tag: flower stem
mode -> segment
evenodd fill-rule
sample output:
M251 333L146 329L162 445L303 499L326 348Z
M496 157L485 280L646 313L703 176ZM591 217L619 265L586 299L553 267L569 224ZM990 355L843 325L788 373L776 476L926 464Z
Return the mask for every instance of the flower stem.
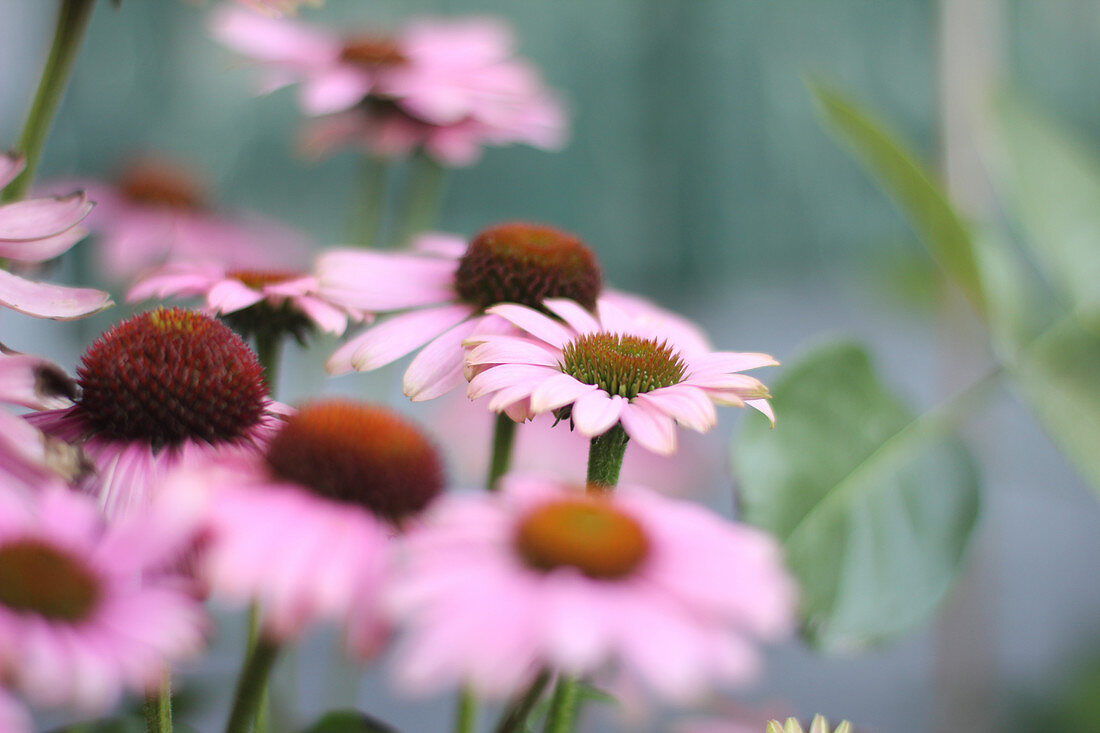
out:
M445 169L430 156L422 151L418 151L410 163L411 168L397 241L400 246L406 246L416 234L426 231L434 224L441 203Z
M514 733L526 731L526 724L530 715L549 683L551 675L550 671L543 669L525 692L510 703L504 712L493 733Z
M559 674L551 702L544 729L544 733L570 733L573 729L577 710L578 690L578 684L576 678L563 674Z
M516 428L516 423L504 412L497 414L494 429L491 459L486 485L487 490L492 491L496 490L499 478L508 470L511 460Z
M622 462L629 437L619 423L603 434L591 439L587 467L587 482L590 487L613 488L618 482Z
M378 156L368 155L364 157L357 198L353 203L351 233L350 242L363 248L378 246L381 235L381 227L386 201L386 185L389 168L388 161Z
M162 684L156 697L151 696L147 697L143 706L147 733L172 733L173 727L171 701L171 685L169 673L166 669Z
M66 85L96 0L62 0L51 46L33 102L25 121L17 149L25 158L25 168L0 194L0 203L21 199L26 193L34 177L45 140Z
M259 642L261 630L261 609L258 601L254 601L249 607L248 628L248 634L246 650L246 658L252 654ZM269 700L267 683L265 679L260 695L260 700L257 706L253 723L253 733L265 733L268 727Z
M238 679L232 710L226 728L226 733L247 733L257 716L257 711L265 694L268 679L280 650L279 645L261 637L249 654Z
M477 701L470 689L465 687L460 690L454 728L455 733L472 733L476 730L477 712Z
M260 329L254 334L255 348L259 362L263 367L269 395L274 396L277 385L277 381L282 339L279 333L271 329Z

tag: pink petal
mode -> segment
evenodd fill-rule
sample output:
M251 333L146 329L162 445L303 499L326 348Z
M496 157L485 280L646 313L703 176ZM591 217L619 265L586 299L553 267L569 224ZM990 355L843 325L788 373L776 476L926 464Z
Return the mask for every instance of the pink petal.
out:
M23 262L39 262L55 258L67 251L77 242L84 238L89 233L85 228L75 226L59 234L39 239L27 240L8 240L0 239L0 257L6 258Z
M330 372L346 358L350 359L350 366L360 371L370 371L402 357L471 316L473 309L466 305L447 305L398 315L368 329L339 350L330 360L328 368Z
M64 197L31 199L0 206L0 240L23 240L38 239L59 234L71 228L82 221L95 205L88 201L84 193L80 192Z
M474 347L467 356L467 363L474 365L487 364L518 363L535 364L547 366L558 366L562 354L541 342L529 339L503 336L487 337L487 340Z
M757 379L743 374L706 374L697 376L692 374L684 383L710 390L711 389L736 392L743 398L763 398L769 395L767 387Z
M558 372L542 366L505 364L492 367L479 373L471 379L468 390L467 395L472 401L498 390L512 387L522 384L530 384L532 389L542 380Z
M774 427L776 420L774 412L768 400L764 399L754 399L750 400L746 400L745 404L757 410L766 416L770 421L772 426Z
M563 347L573 339L573 334L557 322L533 309L522 305L506 303L496 305L487 309L486 313L498 315L534 336L559 349Z
M602 330L600 325L596 318L575 301L564 299L548 299L543 302L544 306L560 317L571 327L580 334L594 333Z
M595 385L582 383L570 375L566 374L558 374L548 378L539 384L531 394L531 408L533 412L540 413L557 409L573 402L586 393L600 389Z
M304 295L293 298L293 302L315 323L320 330L339 336L345 332L348 324L348 314L343 310L312 296Z
M462 342L478 325L477 319L469 319L452 328L433 340L413 359L405 373L403 386L405 395L415 402L433 399L459 386L465 382L463 374L463 351Z
M437 232L428 232L417 237L412 241L411 246L413 250L427 254L431 254L452 259L457 259L464 255L468 246L466 240L454 235Z
M367 95L371 88L369 76L359 69L346 66L337 66L311 78L303 84L300 95L300 100L303 111L310 115L321 115L340 112L355 106Z
M113 304L108 293L99 290L67 287L35 282L21 278L5 271L0 271L0 304L30 316L60 320L70 320L83 317L104 309Z
M335 38L290 21L264 17L241 9L225 6L212 13L210 27L212 35L223 44L241 53L261 60L274 62L302 69L313 68L333 60L339 55L340 42Z
M332 251L318 258L316 269L321 296L339 304L371 311L394 310L450 301L455 297L453 281L458 261L416 256L357 251Z
M617 423L628 402L619 395L610 395L599 389L585 393L573 403L571 414L572 420L578 431L586 437L590 438L604 433Z
M174 263L164 266L143 277L131 288L126 297L127 302L135 302L151 298L186 297L201 295L214 284L225 278L224 268L214 265Z
M624 429L630 437L647 449L660 455L670 455L676 451L676 436L674 422L655 408L634 402L630 404L622 411L621 420Z
M738 372L766 366L776 366L780 363L768 354L745 352L713 352L692 360L692 372L697 373L714 371L724 373Z
M24 158L19 155L8 154L4 155L0 155L0 190L6 187L22 170L25 164Z
M263 294L248 287L239 281L228 279L213 286L206 295L206 301L209 308L216 312L225 313L235 312L256 304L264 299Z
M706 432L716 423L717 415L713 403L705 391L696 387L680 384L640 394L635 398L635 402L645 404L675 419L679 424L699 432Z

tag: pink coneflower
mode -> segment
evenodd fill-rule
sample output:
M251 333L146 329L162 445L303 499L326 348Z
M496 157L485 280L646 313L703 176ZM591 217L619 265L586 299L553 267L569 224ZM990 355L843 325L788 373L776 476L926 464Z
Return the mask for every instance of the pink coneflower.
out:
M725 521L700 506L663 497L641 487L621 486L615 494L589 493L546 480L508 476L501 492L455 495L441 501L422 528L407 535L407 564L395 579L389 605L408 632L398 660L398 672L406 685L426 690L464 683L487 695L514 693L545 666L576 676L591 673L612 662L663 696L680 700L699 694L714 683L744 682L754 674L757 659L750 640L778 638L790 628L793 586L782 569L778 545L761 532Z
M443 488L443 472L436 449L416 426L386 408L344 401L326 401L305 405L282 426L264 453L220 462L193 476L178 475L178 485L189 492L196 484L208 493L209 529L198 573L218 596L239 602L260 601L266 633L278 640L291 638L312 622L328 618L349 624L349 644L361 657L372 653L385 633L377 603L390 558L389 535L420 513Z
M337 114L310 131L308 147L319 153L339 144L360 143L379 155L399 155L421 147L445 164L464 165L473 162L483 146L525 143L545 148L558 148L565 138L566 122L562 105L544 85L535 68L513 56L514 40L509 30L494 18L475 18L460 20L420 19L393 36L373 34L348 37L288 21L261 17L228 7L214 15L213 32L222 42L268 66L264 90L300 81L300 104L307 115Z
M7 501L0 515L0 667L7 682L34 703L47 706L67 705L98 713L114 705L124 688L143 693L157 688L167 663L198 651L202 644L204 620L199 604L182 590L178 580L160 570L180 552L186 533L176 531L171 518L150 514L115 523L106 523L91 498L65 490L44 490L27 502Z
M290 270L228 269L217 264L174 262L163 266L141 277L128 293L127 301L134 302L150 298L185 297L203 297L205 313L222 317L239 332L246 335L263 328L292 333L301 340L315 329L337 335L344 334L349 321L358 322L365 320L368 314L360 310L343 307L330 302L320 291L316 276Z
M177 162L151 158L136 161L127 166L114 184L93 181L83 184L97 205L86 224L98 236L99 264L105 274L115 279L123 279L148 267L158 265L170 259L216 261L230 267L270 266L271 262L291 257L303 247L302 238L284 226L252 215L238 216L219 211L213 205L206 187L191 170Z
M754 378L736 372L777 363L770 355L756 353L714 352L677 337L683 332L654 318L636 315L603 298L598 302L595 315L571 300L547 299L542 304L560 320L526 306L508 303L488 308L487 314L499 316L523 331L525 335L489 334L466 340L472 348L466 359L474 373L467 392L471 400L490 395L489 408L497 412L510 410L531 415L554 412L560 417L567 415L581 434L592 439L620 424L627 435L652 452L667 455L676 450L675 424L703 433L717 421L714 403L737 406L751 405L772 419L766 386Z
M464 383L462 342L475 333L512 329L504 319L486 314L487 307L506 301L538 307L544 298L565 296L591 308L602 286L602 275L594 254L576 237L556 229L534 224L510 223L487 228L467 244L458 238L432 234L419 240L421 252L412 254L360 251L333 251L318 260L317 271L323 292L336 303L373 312L405 310L348 341L328 360L327 369L333 374L377 369L426 344L405 372L404 393L415 401L436 397Z
M60 197L30 199L0 206L0 257L17 263L36 263L52 259L64 253L87 234L87 230L79 226L94 206L83 192ZM31 316L64 320L86 316L108 307L111 303L108 293L92 289L72 288L27 280L0 268L0 305ZM22 157L0 154L0 191L24 169L25 162Z
M262 368L253 352L227 327L200 313L174 308L141 313L105 332L85 353L76 376L82 393L71 408L41 412L26 417L38 428L67 442L79 444L98 472L94 487L106 512L112 516L126 515L146 505L150 488L169 470L220 456L259 451L279 423L281 407L267 399Z

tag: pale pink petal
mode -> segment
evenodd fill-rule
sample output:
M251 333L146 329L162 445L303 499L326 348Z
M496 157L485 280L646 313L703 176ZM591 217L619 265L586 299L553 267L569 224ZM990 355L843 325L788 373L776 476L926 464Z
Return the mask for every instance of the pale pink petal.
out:
M347 312L313 296L304 295L295 297L293 301L322 331L339 336L345 332L348 324L349 317Z
M764 399L753 399L749 400L745 400L745 404L757 410L766 416L774 427L776 420L774 412L768 400Z
M10 154L0 155L0 190L7 186L22 170L25 164L24 158L19 155Z
M675 452L677 442L674 422L656 408L634 402L622 410L621 420L623 428L631 438L647 449L660 455L670 455Z
M371 311L385 311L427 305L454 300L454 275L458 261L419 256L358 251L331 251L318 258L316 271L320 284L320 294L335 303Z
M70 405L76 389L75 385L59 366L46 360L22 354L0 356L0 402L19 405L38 410L60 409Z
M67 287L35 282L21 278L5 271L0 271L0 304L30 316L60 320L70 320L83 317L102 310L113 304L108 293L99 290Z
M601 390L586 392L573 403L571 414L571 418L578 431L583 435L590 438L603 434L618 422L621 415L628 404L626 400L617 394L609 396Z
M225 269L213 264L173 263L164 266L144 276L131 288L126 297L127 302L135 302L151 298L163 299L169 297L191 297L203 294L214 284L225 278Z
M640 394L635 398L635 402L646 404L668 415L685 427L700 432L708 431L717 422L717 414L713 403L705 391L696 387L680 384Z
M566 374L558 374L550 377L541 382L531 393L531 409L538 414L559 408L572 403L586 393L600 389L595 385L582 383L570 375Z
M712 374L697 375L692 374L683 383L710 390L719 390L736 392L743 398L763 398L769 396L768 388L756 378L743 374Z
M713 352L692 360L692 373L708 372L718 372L725 373L738 372L766 366L776 366L780 363L768 354L744 352Z
M497 315L558 349L562 348L573 339L573 334L559 323L539 312L526 306L516 304L507 303L495 305L487 309L486 313Z
M465 238L439 232L429 232L420 235L413 239L411 246L413 250L427 254L431 254L452 259L458 259L464 255L468 246Z
M94 206L86 197L84 193L80 192L63 197L30 199L0 206L0 240L22 240L37 239L57 235L73 227L84 219Z
M529 398L533 384L529 382L523 382L495 392L489 401L487 407L492 412L505 412L517 422L521 422L534 416L533 412L530 407Z
M543 305L561 318L571 327L580 334L587 334L603 330L595 317L575 301L566 299L548 299L543 301Z
M335 373L337 368L346 361L356 370L368 371L382 366L402 357L471 316L473 312L472 307L465 305L447 305L397 315L369 328L335 353L327 365L329 371Z
M405 373L403 386L405 395L415 402L433 399L463 384L465 380L463 373L463 354L462 341L478 326L477 319L469 319L452 328L432 341L413 359Z
M256 304L264 299L263 294L246 286L242 282L231 279L227 279L213 286L206 295L207 306L213 311L223 313L232 313Z
M215 38L227 46L243 54L262 60L283 64L296 69L310 69L332 61L339 55L341 43L338 39L290 21L264 17L238 8L224 6L211 13L210 29Z
M522 338L496 336L472 348L467 356L467 362L473 365L511 363L522 363L555 366L559 364L561 357L561 352L548 346L543 342Z
M511 364L507 364L492 367L475 375L470 382L467 395L471 400L475 400L497 390L512 387L522 383L529 383L532 389L539 381L557 373L557 370L535 365Z
M39 262L55 258L67 251L77 242L84 238L89 232L82 227L73 227L60 234L35 240L20 240L16 241L0 239L0 257L6 258L23 262Z
M371 89L371 82L369 76L361 70L350 66L336 66L310 78L303 84L300 95L300 100L303 111L310 115L321 115L339 112L353 107L361 101Z

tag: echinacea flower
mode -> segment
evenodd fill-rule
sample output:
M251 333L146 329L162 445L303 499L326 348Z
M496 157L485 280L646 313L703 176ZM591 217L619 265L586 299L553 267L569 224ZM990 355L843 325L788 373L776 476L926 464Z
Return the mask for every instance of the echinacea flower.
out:
M524 305L506 303L489 308L485 313L503 318L522 331L523 335L489 334L468 338L467 362L473 373L467 392L471 400L490 395L489 408L494 411L517 411L528 416L549 412L568 417L579 432L590 439L618 426L648 450L665 455L676 451L676 424L702 433L716 422L715 404L753 407L773 419L766 388L759 380L737 372L778 363L763 353L713 352L682 336L682 330L647 316L634 314L605 298L597 302L594 315L572 300L548 299L541 304L558 319Z
M361 142L378 155L401 155L421 147L443 164L466 165L476 160L482 146L526 143L552 150L564 141L566 122L563 108L531 65L513 57L514 40L508 28L493 18L418 19L393 36L375 34L347 36L281 19L259 17L233 8L224 8L213 16L213 34L228 46L266 65L265 92L295 82L301 83L299 101L307 115L333 115L309 133L309 147L317 153L343 143Z
M316 271L323 291L335 303L372 312L403 311L351 339L331 356L326 367L333 374L377 369L423 346L404 374L404 392L414 401L432 399L464 383L462 341L477 333L513 330L506 320L487 314L486 309L501 302L520 303L536 307L546 298L567 297L587 307L594 306L602 285L601 271L593 253L575 236L547 226L510 222L488 228L474 237L468 245L461 238L430 234L418 240L419 252L405 253L353 250L328 252L319 258Z
M212 263L172 262L145 274L136 282L127 295L127 301L134 302L150 298L185 297L201 297L204 302L204 312L221 317L241 334L247 336L264 329L295 335L300 342L314 329L342 336L350 322L364 321L367 316L363 311L333 304L320 292L318 279L310 274L291 270L231 269Z
M767 725L766 733L803 733L803 729L799 723L795 718L787 718L786 722L782 725L776 720L771 720ZM816 715L813 719L808 733L830 733L831 729L826 719L820 715ZM831 733L851 733L852 729L850 722L844 721Z
M87 230L80 226L94 205L82 191L67 196L31 199L0 205L0 257L18 263L37 263L58 257L87 235ZM100 290L59 286L27 280L0 268L0 305L34 317L64 320L79 318L99 311L111 305L110 295ZM20 156L0 155L0 190L8 185L24 169L25 161Z
M666 498L638 486L622 486L614 493L590 493L552 481L514 475L503 478L501 492L454 495L440 500L423 524L405 537L405 567L395 576L388 606L407 631L396 662L402 683L422 692L465 683L481 694L500 696L516 692L546 666L574 676L592 673L609 665L640 680L662 697L683 701L717 684L746 682L756 669L755 641L775 639L790 631L794 587L782 568L779 548L770 537L752 528L725 521L699 505Z
M206 315L191 311L162 308L137 315L104 333L84 354L76 378L82 392L72 407L26 415L26 419L44 432L80 446L97 471L93 488L109 516L125 515L145 506L154 487L167 471L218 456L259 451L280 421L281 407L267 398L263 370L254 353L229 328Z
M385 625L377 605L390 560L389 535L423 511L443 488L442 466L436 449L416 426L387 408L344 401L325 401L304 405L278 430L264 453L220 461L190 475L179 473L172 482L186 492L206 491L208 523L198 572L218 597L242 603L260 601L265 632L279 641L295 636L308 624L325 619L342 621L349 629L349 646L362 657L373 653L384 634Z
M195 174L182 164L164 159L148 158L129 163L114 183L87 181L81 182L98 206L85 222L97 237L98 264L111 279L124 279L144 269L171 260L210 260L232 267L269 267L271 263L291 258L304 247L302 237L285 226L253 215L237 215L217 210L206 188Z
M66 490L45 490L26 500L7 499L0 514L0 663L6 683L39 706L71 706L90 712L102 712L114 704L125 689L144 694L157 688L169 663L197 652L203 643L204 616L197 601L184 592L178 580L161 569L181 552L186 533L175 531L174 520L167 516L148 514L108 524L91 498Z

